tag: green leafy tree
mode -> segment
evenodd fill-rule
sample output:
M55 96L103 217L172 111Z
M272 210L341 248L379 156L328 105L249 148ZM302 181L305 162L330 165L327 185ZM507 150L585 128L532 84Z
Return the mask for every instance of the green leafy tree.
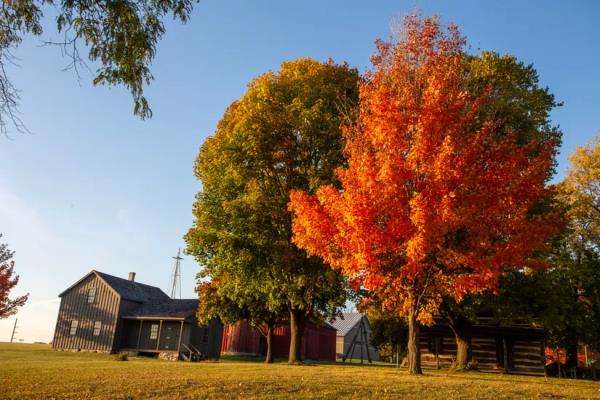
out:
M70 60L67 68L78 72L80 68L85 67L85 55L80 54L81 45L87 54L87 59L98 66L93 81L94 85L123 85L132 93L134 105L134 113L143 118L152 116L148 101L144 96L144 88L153 78L149 68L155 56L157 43L165 32L164 18L171 17L185 23L189 19L195 0L158 0L86 1L18 0L16 1L4 1L0 13L0 130L6 134L8 124L12 123L16 129L22 131L27 129L18 115L19 92L7 75L5 66L15 61L10 51L15 48L29 35L39 36L43 34L42 24L45 10L53 12L58 32L64 35L62 40L58 42L45 41L48 45L58 45Z
M390 311L383 308L379 301L367 302L366 311L371 329L370 343L378 349L380 358L386 357L393 358L394 354L398 356L406 350L406 345L408 338L408 325L405 317L400 316L397 312Z
M596 350L600 350L600 285L600 138L596 137L591 143L577 149L570 157L571 165L564 180L559 186L560 191L559 198L566 205L568 221L567 230L555 260L556 268L563 277L564 285L568 288L570 301L578 304L582 311L580 323L571 327L571 352L567 346L567 352L572 365L576 359L576 343L582 341Z
M316 257L311 257L291 243L291 215L287 208L290 190L299 189L311 192L322 184L337 182L332 171L344 163L340 127L343 116L355 109L358 96L358 71L332 62L321 63L311 59L301 59L283 63L279 72L269 72L251 81L245 95L227 109L214 135L205 141L196 160L195 175L204 185L194 205L195 223L186 236L188 254L194 255L204 268L203 275L210 279L236 277L250 290L259 294L270 311L285 309L291 332L289 363L301 362L300 354L302 335L308 318L327 319L337 315L346 298L345 282L340 273L333 270ZM230 291L229 298L235 300L247 297L240 291Z
M532 64L527 65L510 55L502 55L492 52L484 51L479 55L470 57L466 65L469 89L475 93L482 93L492 87L488 99L478 112L482 115L491 117L501 125L495 130L498 135L516 134L521 144L526 144L534 140L541 144L550 141L558 142L561 138L561 131L550 123L550 111L559 105L548 88L539 86L539 76ZM471 332L476 313L481 311L482 299L477 296L469 295L460 303L446 297L440 313L446 320L455 335L457 346L455 369L464 370L471 359ZM551 210L548 204L539 204L533 212L541 213Z

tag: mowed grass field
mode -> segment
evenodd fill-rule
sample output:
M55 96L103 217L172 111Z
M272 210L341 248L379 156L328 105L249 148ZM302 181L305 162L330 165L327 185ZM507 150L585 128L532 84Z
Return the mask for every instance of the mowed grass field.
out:
M371 366L340 364L311 364L291 367L283 362L267 365L260 362L242 361L224 358L218 362L203 362L195 363L162 361L148 358L132 358L125 362L116 361L112 355L88 353L54 352L46 345L0 343L0 399L203 399L207 398L280 399L350 399L354 398L399 399L535 399L542 398L565 399L600 399L600 382L476 373L453 374L437 371L426 371L424 376L416 377L408 375L406 371L383 365Z

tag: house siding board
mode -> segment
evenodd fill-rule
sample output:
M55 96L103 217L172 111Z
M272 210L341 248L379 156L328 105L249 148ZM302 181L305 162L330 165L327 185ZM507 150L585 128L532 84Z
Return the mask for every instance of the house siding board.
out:
M94 274L90 274L76 285L62 295L53 344L53 348L58 349L109 351L113 350L115 328L117 321L119 298L110 287L100 280ZM96 288L94 303L87 303L87 296L89 288ZM94 322L100 320L102 324L99 336L93 336ZM80 321L75 335L70 335L70 327L73 320Z

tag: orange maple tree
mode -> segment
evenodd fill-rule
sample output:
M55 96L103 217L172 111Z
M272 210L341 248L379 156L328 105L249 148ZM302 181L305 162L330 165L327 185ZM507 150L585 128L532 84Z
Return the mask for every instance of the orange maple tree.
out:
M340 186L322 186L312 195L300 191L292 192L289 208L295 215L293 225L294 243L343 271L356 284L377 294L386 307L408 316L409 328L408 361L410 373L421 373L419 345L419 323L431 324L443 296L450 296L459 301L466 294L495 288L502 272L509 267L538 267L542 265L533 255L545 248L546 240L560 226L556 213L535 211L543 200L551 198L553 191L544 185L550 176L558 142L551 141L519 143L516 132L506 132L490 113L481 111L493 87L481 94L470 93L465 82L465 41L456 26L442 27L437 19L412 16L405 19L403 38L394 43L377 41L378 52L372 58L373 70L367 73L361 85L358 124L344 128L345 151L348 167L337 170Z

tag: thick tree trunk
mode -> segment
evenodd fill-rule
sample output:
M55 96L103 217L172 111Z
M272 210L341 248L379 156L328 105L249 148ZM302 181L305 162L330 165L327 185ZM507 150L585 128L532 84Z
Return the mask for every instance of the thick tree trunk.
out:
M273 363L272 346L272 341L273 327L268 325L267 329L266 338L267 350L266 354L265 363Z
M577 339L573 339L566 347L566 365L565 365L568 375L573 378L576 378L577 372L578 354L577 343ZM575 338L575 335L571 336Z
M291 364L297 364L302 362L301 352L302 346L302 339L304 328L304 317L302 311L294 310L290 310L290 345L288 363Z
M419 325L417 319L417 309L416 305L412 305L409 311L408 320L409 324L408 341L407 354L408 352L408 365L410 374L422 374L420 349L419 344Z
M472 358L472 324L470 320L463 316L448 316L449 325L454 333L457 347L456 360L453 368L458 371L464 371Z

